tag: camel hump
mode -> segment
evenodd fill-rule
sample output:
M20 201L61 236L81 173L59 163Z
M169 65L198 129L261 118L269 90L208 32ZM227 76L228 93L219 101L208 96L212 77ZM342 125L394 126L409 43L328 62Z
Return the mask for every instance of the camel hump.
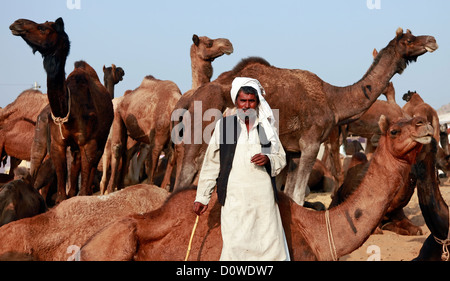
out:
M237 73L241 71L246 67L249 65L254 64L261 64L269 67L271 66L269 62L263 58L259 57L249 57L243 59L234 67L232 71L233 73Z
M78 61L77 60L74 64L74 71L77 70L81 69L85 71L89 76L99 81L100 81L98 76L95 70L86 62L82 60Z

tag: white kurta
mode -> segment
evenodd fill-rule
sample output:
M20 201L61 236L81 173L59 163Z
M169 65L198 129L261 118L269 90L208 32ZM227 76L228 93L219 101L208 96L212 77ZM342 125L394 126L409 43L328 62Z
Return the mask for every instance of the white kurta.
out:
M237 260L241 261L250 260L254 261L269 260L289 260L289 255L278 206L275 200L270 177L265 168L251 163L251 158L256 154L261 153L261 147L256 125L248 133L244 122L238 118L241 129L228 182L225 205L221 211L221 228L223 244L220 260ZM219 134L219 124L217 124L206 152L198 184L196 201L206 205L209 201L215 186L220 167L219 156L220 143ZM280 144L277 151L272 151L268 155L272 168L272 176L276 176L286 165L285 152Z

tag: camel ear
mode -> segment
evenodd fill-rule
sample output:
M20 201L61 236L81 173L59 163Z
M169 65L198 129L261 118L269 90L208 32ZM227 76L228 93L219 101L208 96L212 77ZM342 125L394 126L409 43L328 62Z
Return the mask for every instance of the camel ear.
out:
M103 68L103 72L105 72L106 68L104 64Z
M55 24L56 28L55 28L58 33L63 32L64 32L64 22L62 18L61 17L59 18L55 21Z
M379 125L379 127L383 135L386 134L389 128L389 122L386 116L385 115L381 115L378 123Z
M199 37L198 37L195 33L192 38L194 44L197 46L199 45L200 41Z
M378 54L378 50L377 52L376 48L374 48L373 53L373 59L374 57L375 59Z
M402 36L403 34L403 30L400 26L396 31L396 37L398 38Z

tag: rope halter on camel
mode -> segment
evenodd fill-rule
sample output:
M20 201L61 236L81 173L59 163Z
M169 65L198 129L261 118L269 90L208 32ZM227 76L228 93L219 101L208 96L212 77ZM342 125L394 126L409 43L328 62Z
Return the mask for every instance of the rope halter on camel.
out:
M330 219L329 216L329 210L326 210L325 213L326 230L327 230L328 241L333 262L338 260L337 252L336 249L332 232Z
M63 135L62 130L62 126L63 124L68 122L70 113L71 105L71 95L70 90L67 86L68 94L68 112L66 116L64 117L58 117L54 116L53 112L51 110L51 115L52 119L56 125L60 126L59 127L61 137L64 141L65 137Z
M434 238L437 243L442 245L442 249L441 260L444 261L449 261L450 257L449 249L448 248L450 245L450 230L448 232L447 238L444 240L440 239L435 236L434 237ZM450 229L450 216L450 212L449 215L449 226Z

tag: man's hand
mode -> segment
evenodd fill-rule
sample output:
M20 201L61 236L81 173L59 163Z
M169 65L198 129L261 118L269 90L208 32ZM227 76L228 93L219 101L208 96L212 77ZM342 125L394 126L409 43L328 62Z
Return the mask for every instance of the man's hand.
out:
M270 161L268 157L266 155L260 154L256 154L251 158L251 162L259 166L263 166L269 162Z
M202 203L198 202L194 202L193 209L193 210L196 214L200 216L201 215L208 209L208 205L203 205Z

